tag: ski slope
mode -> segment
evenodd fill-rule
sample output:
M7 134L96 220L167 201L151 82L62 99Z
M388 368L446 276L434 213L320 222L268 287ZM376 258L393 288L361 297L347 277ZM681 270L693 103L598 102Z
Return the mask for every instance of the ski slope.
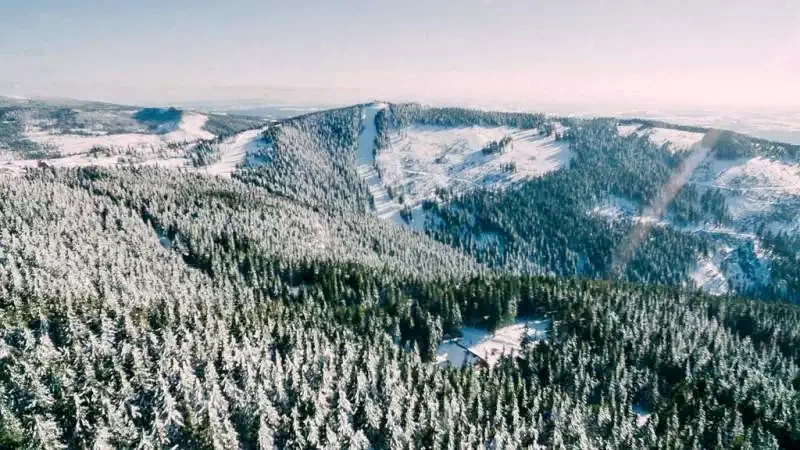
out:
M258 154L268 146L263 136L266 127L258 129L251 130L240 133L229 138L224 141L217 147L220 154L220 159L216 162L207 166L198 168L197 171L213 176L219 176L229 178L236 168L244 163L248 155Z
M556 142L553 136L541 136L537 130L525 130L506 127L448 127L415 125L390 132L389 145L378 153L376 161L383 185L392 190L396 199L402 197L405 204L417 205L427 199L435 199L437 189L445 189L459 192L477 188L499 188L521 179L538 177L568 166L573 155L566 143ZM491 143L499 141L507 137L511 137L511 144L502 152L486 155L482 150Z
M401 205L390 197L388 192L382 183L375 166L375 143L377 136L377 131L374 118L379 111L386 108L386 104L376 103L364 107L361 114L361 127L357 145L356 167L359 175L367 184L370 193L374 201L375 212L380 218L400 224L405 223L400 216Z

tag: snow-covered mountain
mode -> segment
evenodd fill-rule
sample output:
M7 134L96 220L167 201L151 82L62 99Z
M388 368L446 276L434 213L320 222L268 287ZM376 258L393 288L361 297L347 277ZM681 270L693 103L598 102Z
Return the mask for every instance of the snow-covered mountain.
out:
M615 120L569 120L536 115L372 103L240 127L209 114L163 109L108 112L102 126L63 127L101 110L70 105L72 114L45 108L3 110L4 154L34 166L0 180L0 448L445 448L679 448L683 439L710 448L798 448L800 311L797 305L714 297L682 288L695 279L717 293L751 293L732 274L778 288L756 294L791 299L798 286L797 241L789 234L771 235L756 209L729 206L749 188L774 205L791 198L793 149L725 136L707 152L709 131L702 137L699 151L687 135L672 143L669 126L644 132L639 125L622 137ZM154 136L166 145L163 155L139 149L142 159L105 168L62 146L49 153L18 125L24 114L54 142L89 128L105 146L124 134ZM769 214L777 223L797 215L794 207ZM170 133L184 133L189 142L169 142ZM55 114L52 126L40 119Z
M70 101L46 101L22 99L5 99L0 102L0 172L18 173L28 168L43 164L54 167L137 165L143 164L194 169L202 167L205 172L229 175L233 168L244 159L246 146L260 145L254 142L259 134L251 131L265 126L267 122L257 118L211 114L173 108L142 108L107 104Z
M776 258L790 261L792 257L774 239L800 235L800 173L797 147L699 127L679 126L651 120L582 119L549 117L535 114L491 112L457 108L437 108L377 102L315 113L268 123L259 119L165 108L140 108L93 103L4 99L0 108L0 172L13 174L42 165L58 167L148 165L234 178L312 207L368 211L399 226L427 233L497 266L538 273L575 274L593 277L607 276L615 248L623 244L625 230L634 225L667 232L686 249L685 262L669 269L637 269L629 278L697 286L715 294L760 292L784 279L785 264L774 264ZM663 208L653 215L652 204L686 159L707 148ZM592 229L594 245L572 233ZM569 230L558 216L577 214ZM532 232L531 225L542 219L553 223ZM678 258L674 249L662 248L665 257ZM552 211L541 202L557 201ZM604 124L611 124L611 134L605 134ZM545 254L563 252L556 260ZM789 296L791 287L778 288Z
M619 230L631 223L661 228L705 243L698 248L681 284L693 285L717 294L761 291L781 277L772 271L775 250L762 241L781 234L800 235L800 165L797 147L699 127L678 126L660 122L630 119L616 122L617 139L610 136L603 142L596 142L597 152L589 148L583 151L614 156L613 146L638 146L664 168L662 184L649 187L649 198L641 198L639 183L650 184L644 174L651 167L638 168L631 186L610 189L630 193L625 195L590 193L596 199L585 208L590 217L606 220ZM574 136L570 136L570 123L587 123L592 120L544 118L517 128L509 123L521 118L469 110L410 107L410 113L397 106L380 105L377 121L383 120L376 150L360 150L360 155L374 153L373 167L379 178L369 177L370 192L379 194L379 209L393 212L379 216L420 228L436 232L447 227L455 214L464 216L474 204L453 206L452 197L476 198L474 192L488 191L512 201L527 184L551 173L577 184L586 182L606 184L620 173L612 168L604 181L600 172L587 165L584 180L569 167L576 157ZM504 236L491 226L479 225L480 217L467 217L456 220L472 229L456 239L469 248L491 251L501 261L506 241L517 237ZM670 173L678 173L691 156L697 159L671 195L656 217L652 215L652 203L659 199L658 190L668 190ZM633 152L613 164L628 165L637 154ZM525 270L551 272L547 262ZM587 256L576 251L574 256L579 268ZM522 216L515 225L503 225L512 228L526 227ZM586 133L582 124L574 133ZM372 141L371 131L365 141ZM569 203L578 199L568 196Z
M728 148L716 146L711 142L720 132L698 128L692 129L664 124L659 126L647 121L627 121L617 126L620 136L641 136L670 153L682 152L688 154L710 146L712 150L702 159L686 181L686 187L701 196L712 191L719 194L718 200L727 217L723 224L705 217L700 217L688 223L669 214L657 218L640 216L645 205L618 198L607 199L592 210L594 214L611 218L627 217L640 221L645 220L686 232L706 235L713 238L714 250L698 257L697 265L691 274L692 281L698 286L711 293L721 294L745 290L770 283L772 252L762 242L762 233L800 235L800 163L795 152L774 152L775 144L760 140L746 141L748 151L737 153ZM747 249L746 255L736 249Z

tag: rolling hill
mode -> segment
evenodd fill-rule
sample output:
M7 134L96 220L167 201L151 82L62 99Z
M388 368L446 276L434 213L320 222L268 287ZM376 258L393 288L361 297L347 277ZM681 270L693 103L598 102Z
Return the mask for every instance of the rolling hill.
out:
M203 113L172 108L143 108L92 102L6 99L0 98L0 171L20 172L41 162L50 166L61 167L136 165L147 164L183 168L201 168L214 172L230 174L233 159L241 162L245 146L260 145L254 141L257 136L251 133L243 140L239 133L265 127L267 121L257 118Z

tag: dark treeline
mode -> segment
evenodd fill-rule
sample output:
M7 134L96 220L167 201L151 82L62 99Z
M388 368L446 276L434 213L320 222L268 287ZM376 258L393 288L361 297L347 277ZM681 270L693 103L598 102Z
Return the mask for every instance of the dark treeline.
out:
M357 173L355 159L355 154L360 124L360 106L306 115L298 118L284 120L269 127L265 134L270 146L269 150L262 155L256 155L266 163L240 170L233 175L241 181L264 188L274 194L299 202L304 205L329 209L367 212L371 207L371 198L366 186Z
M774 233L762 229L759 234L765 247L770 250L773 261L771 268L772 279L776 282L768 287L776 298L786 298L796 303L800 303L800 236L789 234L785 232Z
M391 104L388 108L378 112L375 119L378 132L378 147L384 147L387 133L390 129L402 128L414 124L449 127L478 125L483 126L507 126L525 129L529 129L547 126L546 117L542 114L497 112L493 111L484 111L462 108L431 108L416 104Z

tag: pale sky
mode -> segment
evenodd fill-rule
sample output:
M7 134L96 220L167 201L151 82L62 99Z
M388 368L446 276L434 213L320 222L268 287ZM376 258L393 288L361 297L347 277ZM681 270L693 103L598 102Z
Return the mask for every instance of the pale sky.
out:
M450 99L479 103L504 102L615 104L635 107L732 105L737 107L786 108L800 106L800 0L597 1L593 0L524 1L504 0L399 0L343 1L325 0L127 1L109 0L0 0L0 94L56 96L130 103L158 103L202 100L270 99L287 93L272 88L301 88L316 100L355 101L377 98L429 101Z

